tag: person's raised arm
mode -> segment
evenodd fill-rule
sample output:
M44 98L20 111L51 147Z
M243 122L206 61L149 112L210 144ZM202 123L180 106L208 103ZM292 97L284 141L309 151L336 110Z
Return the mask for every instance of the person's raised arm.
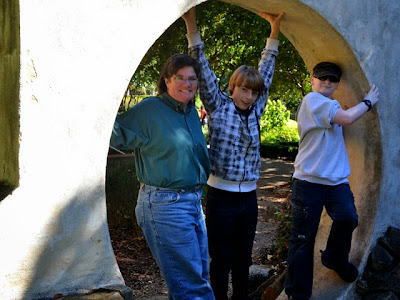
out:
M281 12L278 16L264 12L259 12L258 15L269 22L271 27L271 29L270 38L273 39L278 40L280 31L280 22L285 14L285 12Z
M188 35L189 34L198 32L198 29L196 21L196 12L195 7L192 7L192 8L182 15L182 17L185 22L187 30Z
M268 98L268 92L271 85L273 76L275 69L275 61L278 54L279 39L280 27L280 23L285 14L286 13L282 12L278 15L274 15L269 13L263 12L258 12L259 16L269 22L271 27L271 32L264 49L261 54L261 59L258 65L258 69L260 73L263 78L266 89L265 90L258 99L256 103L256 113L261 116L264 111L267 104Z
M200 98L207 112L210 113L219 107L221 103L223 94L220 88L215 74L212 70L204 52L204 44L201 39L196 22L196 10L194 6L181 16L186 24L189 54L192 57L198 61L200 68L198 85L199 89Z
M344 126L349 125L353 123L364 115L371 108L364 102L360 102L360 103L346 110L339 109L336 114L334 119L334 123ZM371 102L371 106L375 105L379 100L378 95L379 97L379 89L373 84L371 88L364 98L365 100L369 100Z

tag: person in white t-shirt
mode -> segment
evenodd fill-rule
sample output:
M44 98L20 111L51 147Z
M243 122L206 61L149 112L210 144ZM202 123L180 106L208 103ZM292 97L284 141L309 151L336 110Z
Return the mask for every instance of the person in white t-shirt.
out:
M305 96L299 108L297 118L300 139L299 150L294 163L295 171L293 176L291 206L292 220L292 226L288 257L288 271L285 287L285 291L290 299L310 299L312 292L314 246L323 206L333 221L326 248L322 253L321 260L324 266L337 272L344 281L351 282L355 281L358 276L358 269L347 259L351 246L352 233L358 224L358 217L348 179L350 168L342 130L344 126L351 124L360 118L376 104L379 99L379 90L374 84L362 101L353 107L346 110L342 109L338 101L332 99L332 95L338 87L342 72L339 66L331 62L321 62L314 67L311 82L313 91Z

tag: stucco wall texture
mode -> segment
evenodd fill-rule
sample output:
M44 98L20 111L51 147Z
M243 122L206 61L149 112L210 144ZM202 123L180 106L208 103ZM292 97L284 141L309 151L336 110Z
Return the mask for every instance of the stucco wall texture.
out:
M43 0L39 1L27 0L17 4L13 1L3 1L0 7L0 62L0 127L0 168L9 168L4 177L19 186L0 203L0 299L27 299L50 298L59 293L66 295L87 292L100 287L124 284L113 253L107 226L105 199L105 170L110 134L120 101L131 77L147 50L162 33L189 8L202 2L186 0L128 0L122 1L100 0ZM351 106L359 102L372 83L378 84L381 92L380 102L371 112L346 130L346 141L352 168L350 179L360 217L360 225L355 232L351 259L363 269L370 248L389 225L399 227L400 153L399 85L396 81L400 67L398 56L400 49L399 29L400 4L398 0L360 0L346 1L326 0L236 0L227 2L253 11L286 12L281 28L282 33L293 43L310 69L319 61L330 60L340 64L344 70L344 76L336 95L343 105ZM316 255L315 268L314 299L356 299L353 285L347 285L322 267ZM329 229L329 218L324 214L317 239L316 251L323 249ZM19 12L19 41L10 53L4 50L3 42L11 38L18 40L18 8ZM19 78L19 84L9 84L8 69L12 75ZM4 121L4 115L12 114L11 122ZM12 169L19 175L13 180ZM10 150L15 158L8 158Z

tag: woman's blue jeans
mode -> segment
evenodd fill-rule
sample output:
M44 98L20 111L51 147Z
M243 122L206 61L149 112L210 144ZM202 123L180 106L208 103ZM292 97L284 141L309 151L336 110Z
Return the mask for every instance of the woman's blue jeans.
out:
M191 299L214 299L212 289L208 282L209 262L206 227L201 204L202 192L201 187L191 191L174 190L143 185L140 189L135 211L138 224L141 228L152 253L156 260L167 283L169 299Z
M292 225L290 242L288 254L288 272L286 281L285 290L288 295L305 299L310 298L312 291L314 251L315 238L318 230L321 214L324 206L329 216L332 218L333 222L324 254L333 264L344 264L348 262L348 256L351 246L352 233L358 224L358 217L354 203L354 197L348 184L342 184L334 186L322 185L300 180L294 179L292 186L291 208L292 214Z

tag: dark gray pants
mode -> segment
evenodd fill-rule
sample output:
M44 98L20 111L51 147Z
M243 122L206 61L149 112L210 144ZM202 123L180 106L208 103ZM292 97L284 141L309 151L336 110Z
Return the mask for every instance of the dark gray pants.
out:
M252 262L251 257L257 221L258 208L257 203L256 191L242 193L225 191L208 186L207 196L206 217L206 221L211 261L210 266L210 280L216 300L227 299L229 272L232 271L232 280L233 292L232 299L240 300L247 299L249 268Z
M324 253L329 261L335 264L344 264L348 262L348 256L351 246L352 233L358 224L358 217L354 203L354 198L352 193L348 184L343 184L332 186L316 184L305 181L294 179L292 186L292 197L291 201L292 221L292 229L288 254L288 272L285 289L286 293L291 296L307 299L310 298L312 291L314 252L315 239L319 225L321 215L324 205L329 216L332 218L333 222L330 233Z

